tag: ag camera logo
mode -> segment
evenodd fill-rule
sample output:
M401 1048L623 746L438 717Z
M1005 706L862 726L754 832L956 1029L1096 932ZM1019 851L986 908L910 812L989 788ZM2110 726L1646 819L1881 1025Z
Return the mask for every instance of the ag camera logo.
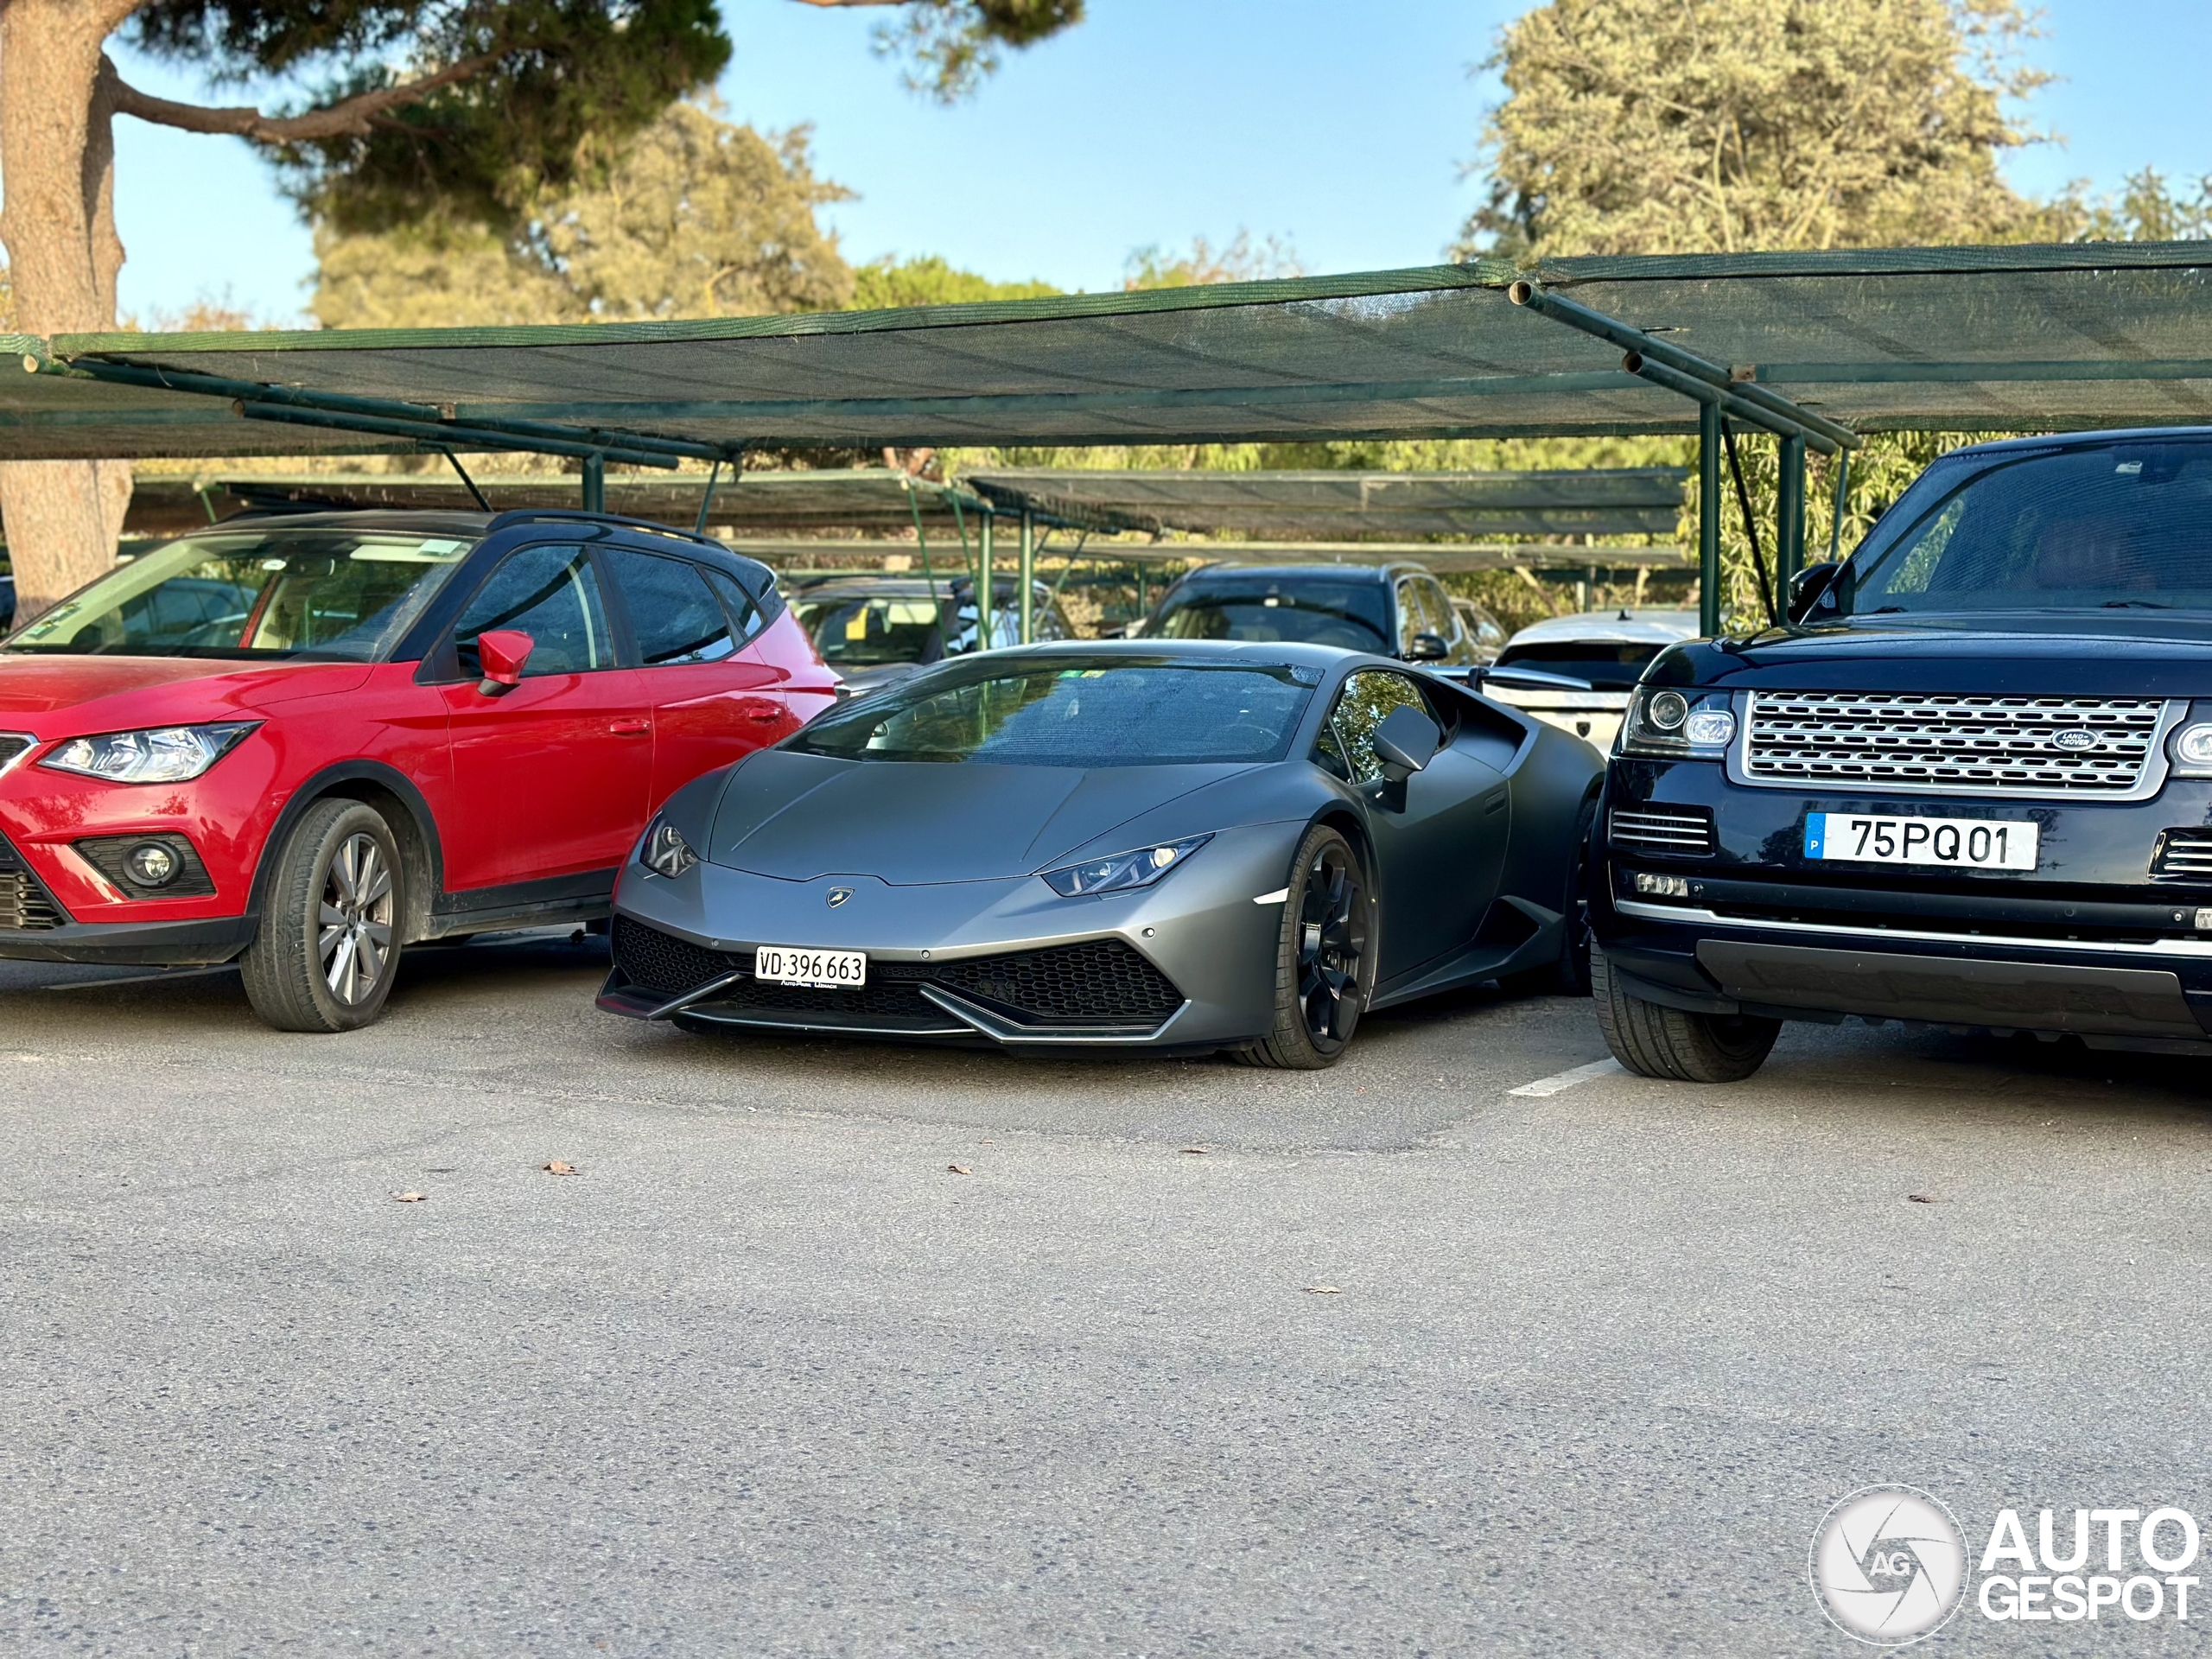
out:
M1815 1531L1808 1569L1815 1596L1827 1618L1847 1634L1872 1645L1902 1648L1937 1631L1956 1612L1963 1599L1968 1560L1963 1534L1948 1509L1927 1492L1909 1486L1878 1484L1852 1493L1832 1507Z

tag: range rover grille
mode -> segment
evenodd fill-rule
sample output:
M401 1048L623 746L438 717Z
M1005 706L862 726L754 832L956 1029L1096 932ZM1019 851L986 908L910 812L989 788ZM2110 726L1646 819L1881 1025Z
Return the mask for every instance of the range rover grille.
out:
M2212 829L2171 829L2162 832L2152 860L2151 874L2155 877L2212 881Z
M1708 856L1714 849L1713 822L1710 810L1703 807L1648 807L1635 810L1614 810L1610 816L1610 836L1615 845L1639 851L1679 856Z
M1986 791L2101 796L2126 795L2142 783L2166 705L2152 698L2007 697L1944 694L1874 694L1758 691L1751 694L1742 769L1751 781L1829 786L1862 784L1882 791Z

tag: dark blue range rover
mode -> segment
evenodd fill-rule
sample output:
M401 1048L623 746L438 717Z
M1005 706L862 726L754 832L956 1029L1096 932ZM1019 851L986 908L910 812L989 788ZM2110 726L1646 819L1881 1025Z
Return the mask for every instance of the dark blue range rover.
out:
M1793 586L1789 626L1670 647L1644 674L1611 759L1591 873L1594 989L1609 1045L1624 1066L1647 1076L1707 1082L1739 1080L1763 1063L1783 1020L1891 1020L2082 1039L2093 1046L2212 1054L2212 429L2104 433L1978 445L1940 459L1898 500L1845 563L1808 568Z

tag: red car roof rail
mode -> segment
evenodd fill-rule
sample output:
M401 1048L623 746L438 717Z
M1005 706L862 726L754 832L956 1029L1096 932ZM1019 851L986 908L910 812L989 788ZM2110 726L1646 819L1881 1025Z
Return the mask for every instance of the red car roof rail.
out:
M529 508L503 511L496 514L486 526L486 536L504 528L534 522L575 522L616 526L655 534L728 551L715 538L658 522L603 512L590 512L574 509Z

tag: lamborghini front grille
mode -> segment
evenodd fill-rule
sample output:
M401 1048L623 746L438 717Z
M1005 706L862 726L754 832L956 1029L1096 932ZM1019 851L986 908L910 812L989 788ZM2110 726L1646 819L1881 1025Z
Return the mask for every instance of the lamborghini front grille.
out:
M625 980L651 993L675 998L734 972L742 976L702 1007L762 1015L869 1015L905 1028L943 1027L949 1016L920 993L930 983L1014 1025L1036 1028L1156 1027L1182 1006L1183 995L1169 979L1134 948L1119 940L1102 940L941 963L871 960L865 985L847 988L791 986L754 979L753 953L713 951L620 915L612 930L614 962Z

